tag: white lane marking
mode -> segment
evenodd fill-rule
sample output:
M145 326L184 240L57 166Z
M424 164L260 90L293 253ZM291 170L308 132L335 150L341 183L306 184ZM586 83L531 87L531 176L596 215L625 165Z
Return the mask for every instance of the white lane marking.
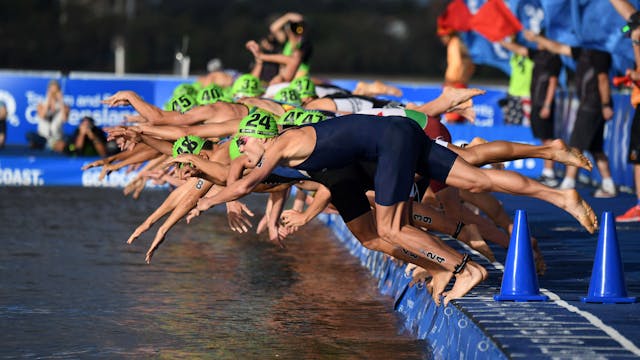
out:
M635 344L620 333L614 328L606 324L599 318L593 314L578 308L561 299L558 295L544 288L540 288L541 293L548 296L555 304L571 312L578 314L584 318L595 327L601 330L627 350L631 352L636 356L640 356L640 349ZM491 263L496 269L504 272L504 265L496 261ZM470 248L465 244L461 243L461 245L469 251L471 251L484 258L484 256L477 254L477 252Z

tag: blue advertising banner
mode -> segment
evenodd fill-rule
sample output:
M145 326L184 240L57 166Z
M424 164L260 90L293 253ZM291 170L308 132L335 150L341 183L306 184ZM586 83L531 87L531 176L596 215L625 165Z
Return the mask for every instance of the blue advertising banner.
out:
M0 186L70 186L123 188L139 175L139 171L128 172L125 168L112 172L103 179L99 179L101 170L100 166L82 172L81 167L97 159L93 158L78 158L44 152L40 155L7 155L0 156ZM146 188L166 188L166 185L156 185L151 181L147 181Z
M185 81L180 79L160 79L152 77L128 78L122 78L109 75L98 76L72 75L68 77L63 77L58 73L0 73L0 100L6 104L8 113L6 145L27 145L26 134L37 129L37 105L45 99L48 82L56 79L60 84L64 97L64 101L70 108L68 119L63 129L65 134L72 134L82 118L89 115L96 121L96 125L103 127L121 124L126 116L137 114L132 107L120 107L110 108L100 102L120 90L132 90L142 97L146 101L160 107L169 99L175 86ZM186 81L192 82L193 78Z

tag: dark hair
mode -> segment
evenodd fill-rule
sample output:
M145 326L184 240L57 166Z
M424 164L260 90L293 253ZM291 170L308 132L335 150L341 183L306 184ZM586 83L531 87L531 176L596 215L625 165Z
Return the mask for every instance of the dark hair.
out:
M213 148L214 142L210 141L211 140L206 140L204 144L203 145L202 149L205 150L212 150Z
M80 122L87 121L90 123L91 128L95 127L95 121L92 117L88 116L84 116L81 120Z
M304 21L300 21L302 22L290 22L289 24L290 30L294 33L298 35L302 35L305 31L305 25L306 25Z

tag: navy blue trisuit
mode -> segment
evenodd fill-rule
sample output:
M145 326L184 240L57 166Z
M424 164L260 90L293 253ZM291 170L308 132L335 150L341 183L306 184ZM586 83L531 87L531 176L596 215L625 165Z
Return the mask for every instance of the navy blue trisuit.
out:
M415 122L399 116L389 116L381 121L376 115L351 114L309 125L314 128L316 135L315 147L309 158L294 168L307 171L319 171L342 168L358 162L371 161L378 164L374 177L375 201L378 205L389 206L408 200L413 183L415 173L434 180L445 182L457 155L449 149L436 144L424 134L423 129Z

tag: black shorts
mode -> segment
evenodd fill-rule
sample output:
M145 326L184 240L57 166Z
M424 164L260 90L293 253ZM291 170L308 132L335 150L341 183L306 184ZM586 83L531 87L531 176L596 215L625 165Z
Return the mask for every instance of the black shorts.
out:
M592 153L603 153L604 133L604 129L605 121L600 110L595 110L579 109L577 115L570 141L570 146L575 147L583 151L588 151Z
M530 113L531 128L534 138L542 140L552 139L555 138L554 133L554 106L551 107L550 115L549 118L543 119L539 116L542 106L537 105L532 107L531 114Z
M632 122L630 133L629 149L628 156L628 162L634 164L640 164L640 105L636 107L634 116Z
M328 188L331 193L331 202L337 210L345 223L347 223L372 210L365 192L373 189L372 174L367 174L359 164L355 164L338 169L329 169L324 171L310 172L309 173L313 180L319 182ZM374 171L375 173L375 162L374 165Z

